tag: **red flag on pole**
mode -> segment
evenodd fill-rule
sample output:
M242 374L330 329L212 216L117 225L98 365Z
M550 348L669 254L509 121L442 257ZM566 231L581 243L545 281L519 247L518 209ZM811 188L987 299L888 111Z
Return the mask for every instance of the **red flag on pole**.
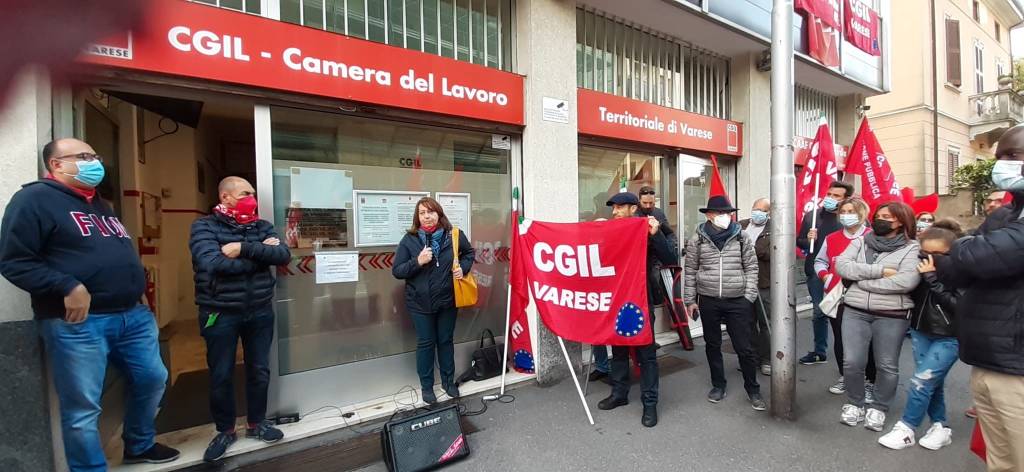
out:
M801 228L803 218L806 213L816 210L831 184L838 179L838 170L835 157L833 141L827 123L822 120L810 149L809 154L797 183L796 217L797 217L796 227Z
M866 118L864 118L848 155L845 172L861 175L863 199L874 209L880 203L891 200L902 200L902 193L891 168L877 139Z
M529 291L524 264L525 253L519 243L519 214L515 210L512 214L512 227L510 269L509 283L511 287L509 304L510 308L508 332L511 339L506 341L511 349L513 360L513 368L517 371L523 373L533 373L535 369L530 330L526 310L529 303Z
M728 198L728 194L718 169L717 159L713 154L711 157L713 167L709 192L709 197L720 196L724 196Z

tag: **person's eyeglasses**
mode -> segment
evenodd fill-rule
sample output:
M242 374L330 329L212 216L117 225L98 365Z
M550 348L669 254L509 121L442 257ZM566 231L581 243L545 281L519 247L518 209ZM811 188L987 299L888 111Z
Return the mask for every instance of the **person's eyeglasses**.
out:
M639 192L640 197L641 196L650 195L654 195L657 193L653 190L643 190Z
M920 222L927 223L934 223L934 219L928 218L922 218L918 221Z
M69 159L74 159L89 162L94 161L98 161L103 162L103 158L96 154L83 152L81 153L73 154L56 157L54 159L60 160Z
M1024 152L1018 151L1008 151L1003 153L996 156L996 160L1024 160Z

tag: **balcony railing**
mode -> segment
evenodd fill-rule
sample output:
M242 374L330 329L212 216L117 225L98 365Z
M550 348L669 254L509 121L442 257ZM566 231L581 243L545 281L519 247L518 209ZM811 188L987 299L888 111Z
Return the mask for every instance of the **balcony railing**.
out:
M992 92L987 92L969 97L969 107L971 115L970 125L1004 122L1010 122L1014 125L1024 122L1024 98L1009 88Z

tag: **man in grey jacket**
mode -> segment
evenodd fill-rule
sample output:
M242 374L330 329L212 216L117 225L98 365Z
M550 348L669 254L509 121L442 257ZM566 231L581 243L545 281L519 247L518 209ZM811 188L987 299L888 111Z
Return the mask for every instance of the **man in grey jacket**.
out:
M733 219L733 213L737 211L725 196L714 196L709 199L707 206L698 210L707 216L708 221L698 226L695 235L687 241L684 282L684 298L688 315L694 318L697 311L703 316L703 334L713 387L708 396L709 402L718 403L726 397L726 380L721 350L722 340L720 325L724 323L735 350L739 357L746 391L752 407L761 412L768 407L761 394L756 375L760 359L751 344L754 303L758 296L758 263L753 242Z

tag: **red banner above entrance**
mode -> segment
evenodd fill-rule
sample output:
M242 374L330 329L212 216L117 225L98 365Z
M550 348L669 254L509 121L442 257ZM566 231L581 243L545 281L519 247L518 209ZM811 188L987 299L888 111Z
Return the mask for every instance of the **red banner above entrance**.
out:
M232 83L518 125L523 125L523 76L464 62L256 16L178 0L154 1L141 32L125 34L88 46L79 60L86 63Z
M619 139L736 156L742 155L742 123L714 118L581 88L578 92L578 129L581 134Z

